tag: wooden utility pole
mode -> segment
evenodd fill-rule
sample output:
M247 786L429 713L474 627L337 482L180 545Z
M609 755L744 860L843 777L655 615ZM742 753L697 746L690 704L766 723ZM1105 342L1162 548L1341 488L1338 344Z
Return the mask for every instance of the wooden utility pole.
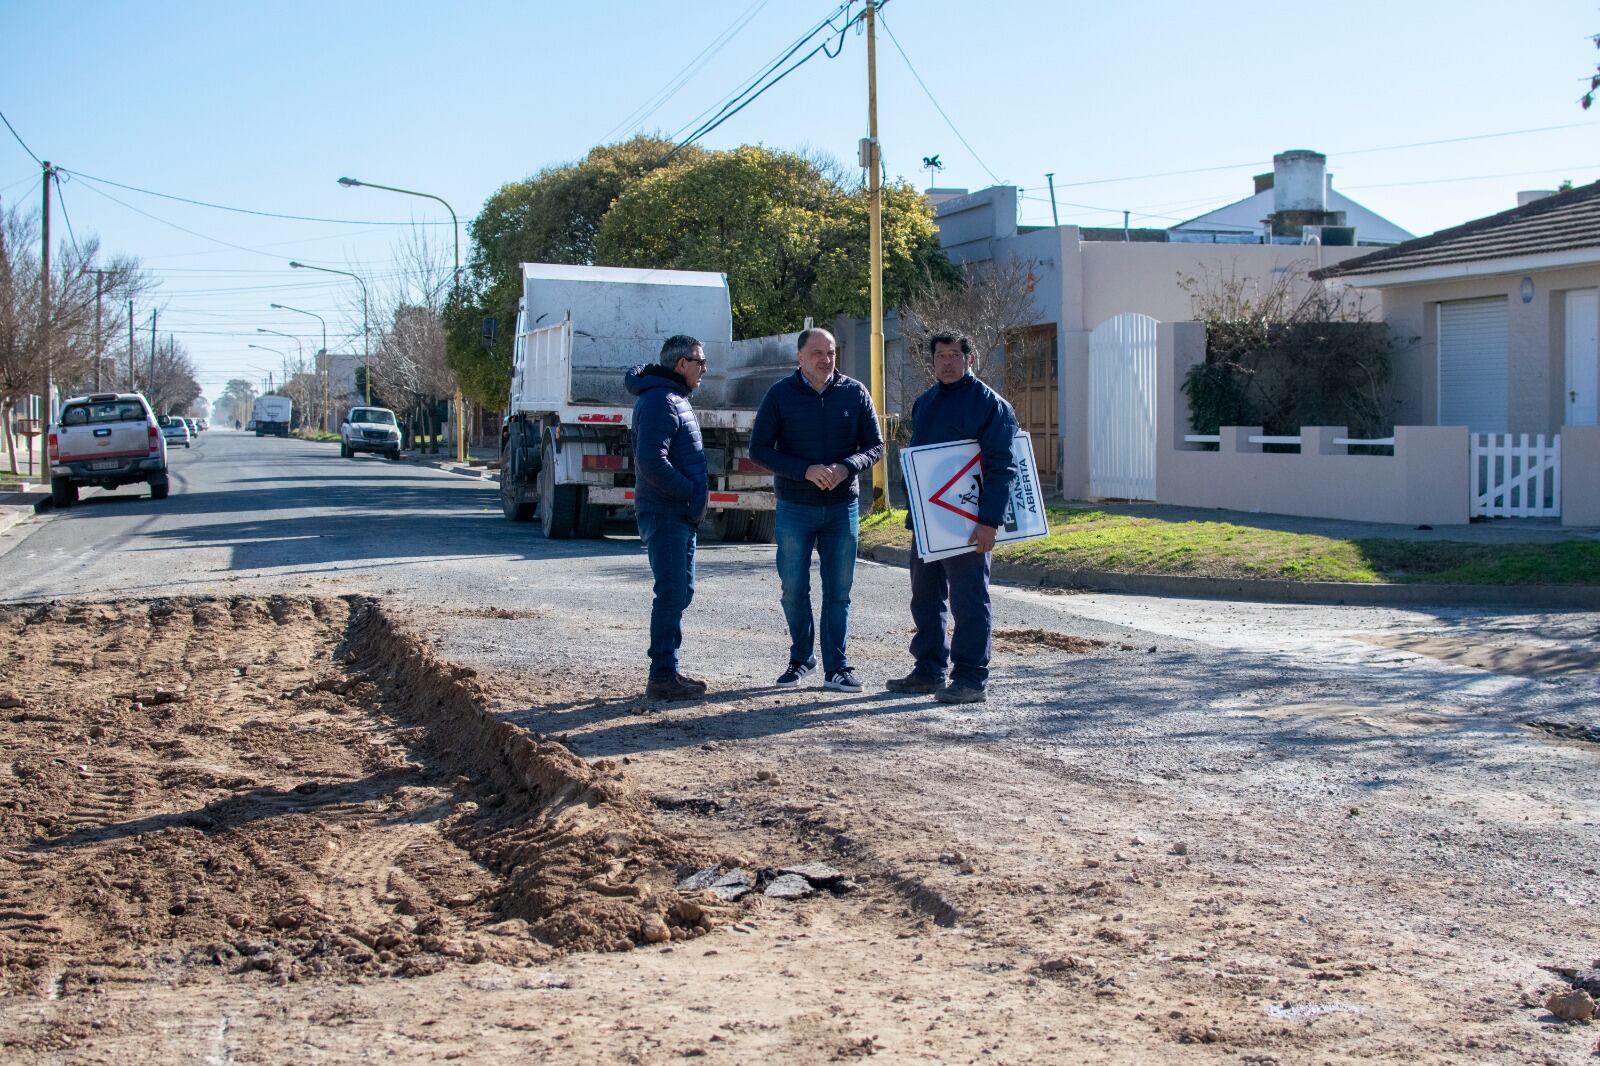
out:
M129 392L137 392L135 358L136 349L135 340L134 302L130 299L128 303L128 378L127 387Z
M878 137L875 50L875 22L876 0L866 0L865 19L867 46L869 133L863 154L868 170L869 210L869 248L871 397L881 423L885 413L884 318L882 277L882 193L880 176L881 160ZM873 498L871 510L876 511L888 507L887 468L887 450L873 468Z
M41 289L39 337L43 373L40 412L41 432L47 432L52 413L50 409L53 372L51 317L51 186L55 171L49 161L43 161L42 208Z
M94 372L94 391L98 394L101 390L102 334L102 299L103 277L110 272L102 270L93 270L96 277L96 308L94 342L95 361Z
M157 311L153 309L151 322L149 370L146 385L147 398L151 403L152 407L156 407L155 386L155 376L157 345L156 331L157 325ZM161 413L158 409L157 414Z

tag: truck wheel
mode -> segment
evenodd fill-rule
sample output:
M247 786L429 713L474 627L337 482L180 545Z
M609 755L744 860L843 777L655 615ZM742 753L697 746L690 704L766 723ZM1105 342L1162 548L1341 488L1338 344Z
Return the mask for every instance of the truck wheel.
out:
M499 488L503 512L506 518L515 522L525 522L532 519L535 509L535 502L522 499L527 481L526 465L523 460L522 434L524 427L519 421L508 424L508 434L503 449Z
M539 476L539 515L543 532L547 539L569 539L573 535L581 503L582 485L556 485L556 467L553 448L547 443L543 450L543 459Z
M57 508L66 508L78 501L78 486L69 480L52 478L51 483L51 495L52 505Z
M742 510L724 510L715 512L711 516L711 527L708 539L730 543L744 541L748 535L751 512Z
M576 536L585 539L601 539L604 535L607 516L607 507L603 504L588 502L586 488L576 521Z
M164 477L149 480L149 484L151 499L156 500L163 500L168 497L170 485L168 478Z
M748 537L751 542L765 544L773 542L775 538L776 516L775 511L762 510L751 513Z

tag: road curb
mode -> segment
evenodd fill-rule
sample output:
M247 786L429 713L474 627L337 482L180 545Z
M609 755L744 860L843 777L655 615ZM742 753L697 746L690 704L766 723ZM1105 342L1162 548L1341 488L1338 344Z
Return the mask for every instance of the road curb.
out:
M1129 574L1083 569L1055 569L996 560L991 568L994 579L1005 584L1080 589L1091 591L1171 597L1339 605L1406 606L1470 606L1600 610L1600 586L1560 585L1511 586L1318 582ZM860 556L887 564L908 567L912 551L904 548L883 546L861 549Z

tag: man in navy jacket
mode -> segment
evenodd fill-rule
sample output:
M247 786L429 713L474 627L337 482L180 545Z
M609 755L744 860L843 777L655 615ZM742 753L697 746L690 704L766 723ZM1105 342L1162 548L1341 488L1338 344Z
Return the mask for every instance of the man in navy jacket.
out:
M973 374L976 356L968 337L942 332L929 339L936 384L914 402L912 447L970 439L979 442L982 474L977 523L970 540L976 551L925 563L913 551L911 559L911 611L916 630L909 649L916 663L908 676L890 680L885 687L896 692L936 693L938 701L956 704L984 701L993 640L989 584L991 551L1004 518L1017 469L1013 443L1018 427L1012 406ZM946 605L955 622L950 639L946 640ZM947 664L951 667L951 683L943 685Z
M626 372L626 389L637 398L633 408L632 433L637 523L654 577L654 593L650 625L648 697L666 700L699 699L706 691L705 683L678 673L678 651L682 641L682 616L694 596L696 531L708 503L707 465L698 421L688 399L707 371L703 347L693 336L677 335L665 341L657 365L641 365Z
M867 387L837 371L837 341L826 329L812 328L799 333L796 373L772 385L757 412L751 439L751 457L773 472L777 508L775 534L783 607L791 640L789 664L775 683L792 687L817 666L814 651L817 635L810 597L812 552L818 552L822 590L820 638L826 689L858 693L862 687L848 663L847 644L851 594L858 539L858 475L870 469L882 455L883 441Z

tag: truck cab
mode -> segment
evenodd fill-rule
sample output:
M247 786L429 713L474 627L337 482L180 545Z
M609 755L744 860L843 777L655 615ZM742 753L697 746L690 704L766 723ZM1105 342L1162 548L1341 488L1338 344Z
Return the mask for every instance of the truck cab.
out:
M87 485L114 488L133 483L148 484L152 499L165 499L169 491L166 443L156 417L143 395L136 393L102 393L68 399L63 403L57 422L48 429L47 454L50 465L52 503L58 507L66 508L78 500L79 487Z

